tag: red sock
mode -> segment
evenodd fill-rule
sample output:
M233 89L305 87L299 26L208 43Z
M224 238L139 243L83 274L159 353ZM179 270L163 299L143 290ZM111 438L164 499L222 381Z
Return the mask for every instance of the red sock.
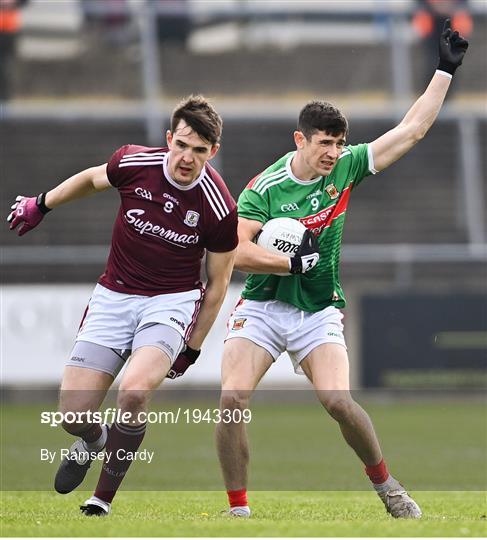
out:
M122 460L117 458L117 450L121 449L125 449L124 456L129 452L135 452L139 447L145 435L146 424L136 426L114 423L109 431L107 441L105 458L94 495L106 502L111 503L130 465L131 460L125 459Z
M385 482L389 477L389 473L386 465L383 459L376 465L370 466L365 466L365 471L372 483L377 484L381 484Z
M247 493L246 488L238 490L227 490L228 499L231 508L235 507L248 506Z

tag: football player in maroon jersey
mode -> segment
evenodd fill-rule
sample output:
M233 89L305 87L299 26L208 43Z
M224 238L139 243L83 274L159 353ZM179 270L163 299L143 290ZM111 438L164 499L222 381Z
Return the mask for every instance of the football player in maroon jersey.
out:
M36 197L18 196L9 216L10 228L22 235L37 226L47 213L58 206L112 187L119 191L121 203L114 225L110 252L105 270L95 288L82 321L73 350L65 368L60 395L60 412L76 412L81 421L62 424L66 432L79 437L61 463L55 479L55 489L61 493L69 493L81 483L95 455L105 448L105 458L95 494L80 508L85 515L104 515L109 514L112 500L131 462L126 456L135 454L145 434L145 414L150 395L166 377L177 378L197 359L202 344L218 313L226 293L232 270L235 251L238 242L236 205L220 175L208 162L218 152L222 126L221 117L202 96L191 96L177 106L172 116L171 129L166 132L167 147L155 148L127 144L116 151L107 163L87 169L69 178L53 189ZM129 357L129 361L120 383L117 400L118 414L127 413L110 427L93 421L89 412L98 410L110 386ZM208 282L203 287L199 277L204 254Z

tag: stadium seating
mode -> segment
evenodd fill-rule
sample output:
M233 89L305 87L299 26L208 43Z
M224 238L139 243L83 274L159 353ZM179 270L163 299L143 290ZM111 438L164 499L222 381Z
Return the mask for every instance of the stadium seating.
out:
M380 244L399 243L426 244L465 243L467 239L465 227L456 213L463 210L458 201L459 191L457 180L459 154L456 148L458 133L454 123L442 121L433 128L427 138L405 158L380 175L366 180L353 194L345 231L345 244ZM6 216L12 200L18 193L35 194L54 185L60 180L86 167L103 163L114 149L128 142L145 144L145 136L142 124L134 121L102 122L76 120L68 122L25 120L11 120L3 122L3 127L9 135L1 149L2 185L1 215ZM112 225L118 205L118 197L115 191L109 191L60 209L47 216L42 226L20 240L5 227L0 228L0 244L4 246L50 246L71 245L78 246L105 245L109 243ZM221 160L223 173L235 197L251 178L276 158L292 148L293 122L280 120L262 122L257 119L231 120L225 122ZM39 265L35 273L31 266L3 265L3 282L36 281L92 281L101 272L104 263L74 265L54 264ZM369 141L390 127L386 122L357 121L352 118L350 143ZM392 278L394 268L385 264L348 265L347 274ZM434 265L447 280L457 278L458 265ZM480 264L469 266L472 280L484 278L485 269ZM487 147L487 121L481 124L481 145ZM429 277L433 282L438 274L430 269Z

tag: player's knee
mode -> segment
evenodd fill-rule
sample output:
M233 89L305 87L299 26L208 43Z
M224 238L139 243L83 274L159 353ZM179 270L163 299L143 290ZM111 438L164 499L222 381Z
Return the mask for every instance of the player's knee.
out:
M73 392L69 394L69 399L65 394L60 401L58 413L56 413L59 417L60 423L63 429L68 433L72 435L76 435L85 430L87 426L93 423L92 412L98 409L87 395L89 393Z
M59 410L64 416L68 416L74 414L78 415L85 414L89 411L93 411L98 410L100 404L103 400L106 391L94 390L61 390L59 398Z
M354 402L350 394L345 391L323 391L318 393L321 402L327 411L335 420L340 421L345 420L351 416L354 406Z
M77 411L67 410L62 412L63 419L61 423L62 428L68 433L75 436L84 431L91 424L89 416L89 412L85 411Z
M121 412L127 412L135 415L140 412L146 410L148 401L149 393L145 390L120 389L118 394L117 405Z
M72 435L76 435L79 427L78 425L68 422L67 422L64 420L63 419L61 426L62 424L62 428L68 433Z
M249 392L236 390L224 390L221 395L220 406L222 410L243 410L248 408L249 404L250 396Z

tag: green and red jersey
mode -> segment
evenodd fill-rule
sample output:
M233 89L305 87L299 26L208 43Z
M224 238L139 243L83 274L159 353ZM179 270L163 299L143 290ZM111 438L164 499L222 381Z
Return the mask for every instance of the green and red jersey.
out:
M339 279L339 267L341 244L345 218L351 191L364 177L375 172L370 147L366 144L345 147L330 175L326 177L321 176L309 181L304 181L295 177L290 167L295 152L288 153L252 180L240 195L238 202L239 216L264 223L274 218L285 217L297 219L301 222L317 236L320 246L320 259L316 267L307 273L301 275L279 276L272 274L248 274L242 298L257 300L267 300L276 299L293 305L307 312L319 311L329 306L345 307L345 299Z

